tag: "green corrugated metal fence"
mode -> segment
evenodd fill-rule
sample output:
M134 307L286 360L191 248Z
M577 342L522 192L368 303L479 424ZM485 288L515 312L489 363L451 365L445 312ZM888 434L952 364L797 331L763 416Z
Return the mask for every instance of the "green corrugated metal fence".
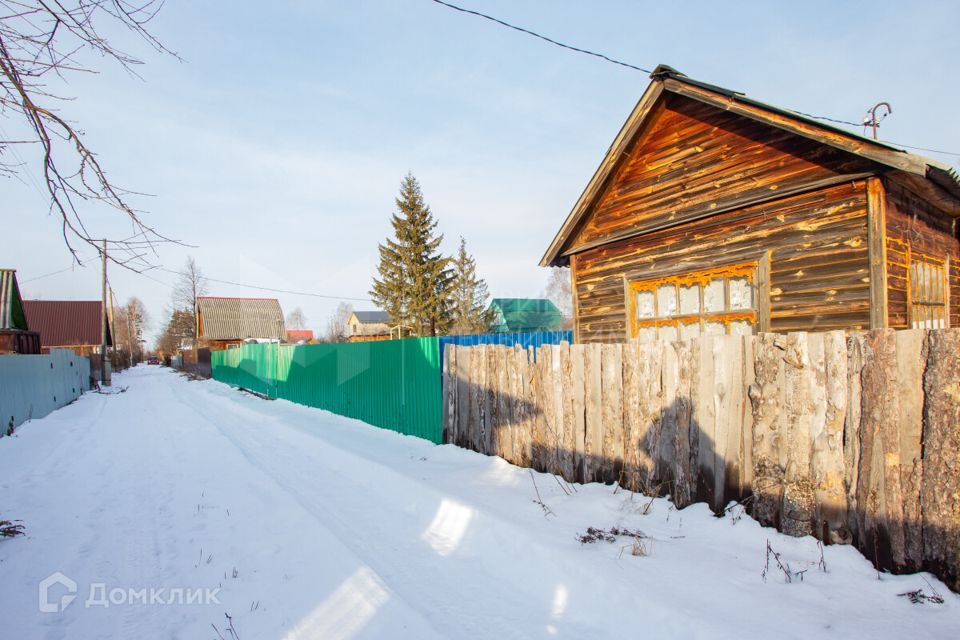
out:
M402 340L338 344L298 345L248 344L236 349L211 352L211 365L214 379L232 385L361 420L373 425L440 443L442 438L441 411L441 370L438 338L414 338Z

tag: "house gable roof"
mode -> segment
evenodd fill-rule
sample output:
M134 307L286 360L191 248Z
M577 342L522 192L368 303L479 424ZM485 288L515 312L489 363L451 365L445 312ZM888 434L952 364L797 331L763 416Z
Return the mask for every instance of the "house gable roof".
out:
M543 331L558 330L562 328L563 322L562 314L552 301L545 299L521 298L496 298L491 301L490 308L494 311L495 321L491 330L498 333L505 332L528 331Z
M200 338L212 340L248 339L249 338L282 340L285 336L284 318L278 299L209 297L198 297L197 301Z
M388 324L390 320L389 314L387 312L379 310L372 311L353 311L353 317L362 324Z
M23 307L23 303L20 293L15 269L0 269L0 330L18 330L25 331L29 330L26 316Z
M101 301L67 301L23 300L24 308L28 325L31 331L39 333L42 347L79 346L100 345L101 341L102 324L103 320ZM112 337L108 324L107 335L107 344L112 345Z
M305 330L289 329L287 332L287 340L296 342L299 341L309 341L314 339L314 335L312 330L306 329Z
M869 160L900 175L932 201L955 217L960 217L960 175L947 165L907 152L891 145L862 136L791 111L753 100L741 93L694 80L665 65L659 65L650 76L652 80L609 148L603 160L584 190L541 260L540 266L558 266L568 263L568 256L564 254L575 237L581 224L589 214L633 142L642 133L655 106L670 95L679 95L792 133Z

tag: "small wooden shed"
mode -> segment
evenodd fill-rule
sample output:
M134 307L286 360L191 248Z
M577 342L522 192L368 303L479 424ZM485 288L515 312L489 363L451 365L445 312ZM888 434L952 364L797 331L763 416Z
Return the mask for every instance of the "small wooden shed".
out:
M960 213L960 177L951 167L790 111L747 98L744 94L690 79L672 68L661 65L541 261L542 266L571 266L576 340L584 342L689 338L702 333L960 326L960 247L956 220Z

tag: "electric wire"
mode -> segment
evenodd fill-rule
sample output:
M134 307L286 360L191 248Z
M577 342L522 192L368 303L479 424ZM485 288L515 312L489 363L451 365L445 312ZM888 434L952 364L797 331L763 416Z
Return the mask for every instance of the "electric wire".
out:
M620 66L645 73L653 73L650 70L633 64L612 58L604 54L563 43L526 28L512 24L506 21L484 13L453 4L444 0L430 0L437 4L456 11L482 18L502 26L537 38L559 47L579 53L595 57ZM865 122L857 122L812 114L794 110L793 112L804 117L855 127L863 127ZM933 153L948 155L960 156L960 152L940 150L901 144L893 142L883 141L887 144Z
M300 296L320 298L325 299L364 302L370 302L370 298L343 296L260 286L252 284L202 276L202 280L257 290ZM75 265L20 281L23 284L69 271L73 269ZM175 285L158 279L145 272L134 272L140 276L171 289L176 289ZM176 270L156 266L156 270L180 276L189 274ZM82 267L85 262L89 262L90 257L78 262Z
M365 298L345 296L341 296L275 288L255 285L202 276L202 279L212 282L253 289L278 293L335 300L345 300L363 302L370 302L370 298ZM187 273L158 266L158 270L177 275L189 275Z
M942 150L908 145L892 141L882 141L887 144L926 152L960 157L960 151L954 151Z
M865 126L863 122L858 123L840 119L837 119L825 116L820 116L795 110L790 110L795 114L806 117L830 122L840 124L856 127L860 127Z
M90 258L85 258L82 260L78 259L76 264L72 264L68 267L62 269L19 281L19 284L24 284L56 275L67 271L71 271L78 265L82 267L84 263L90 260Z
M635 65L612 58L604 54L562 43L553 39L526 28L514 25L505 21L483 13L446 2L442 0L432 0L433 2L459 12L472 15L483 18L513 30L538 38L556 46L579 53L599 58L608 62L627 68L645 73L652 73L652 71Z

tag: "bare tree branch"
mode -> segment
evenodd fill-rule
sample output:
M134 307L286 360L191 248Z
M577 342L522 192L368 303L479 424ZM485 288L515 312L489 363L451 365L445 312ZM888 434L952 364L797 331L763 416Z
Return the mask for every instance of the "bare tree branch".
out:
M141 60L114 47L98 30L99 26L111 23L125 27L156 51L175 56L146 29L163 4L160 0L145 0L137 4L124 0L0 0L0 115L7 118L22 118L33 140L5 140L8 136L0 134L0 175L13 175L30 169L13 149L17 162L8 161L5 154L11 144L37 143L41 150L42 185L50 199L50 211L60 218L64 241L75 261L79 263L77 244L86 244L98 250L104 236L87 227L81 208L88 203L109 206L130 223L134 235L126 239L107 238L109 260L136 272L147 269L158 244L177 241L162 234L146 222L126 199L132 195L142 195L119 187L112 182L93 151L84 143L82 131L57 112L54 105L68 100L50 92L43 80L49 73L63 79L65 74L96 72L77 59L80 52L91 51L113 60L134 76L133 66L144 64Z

